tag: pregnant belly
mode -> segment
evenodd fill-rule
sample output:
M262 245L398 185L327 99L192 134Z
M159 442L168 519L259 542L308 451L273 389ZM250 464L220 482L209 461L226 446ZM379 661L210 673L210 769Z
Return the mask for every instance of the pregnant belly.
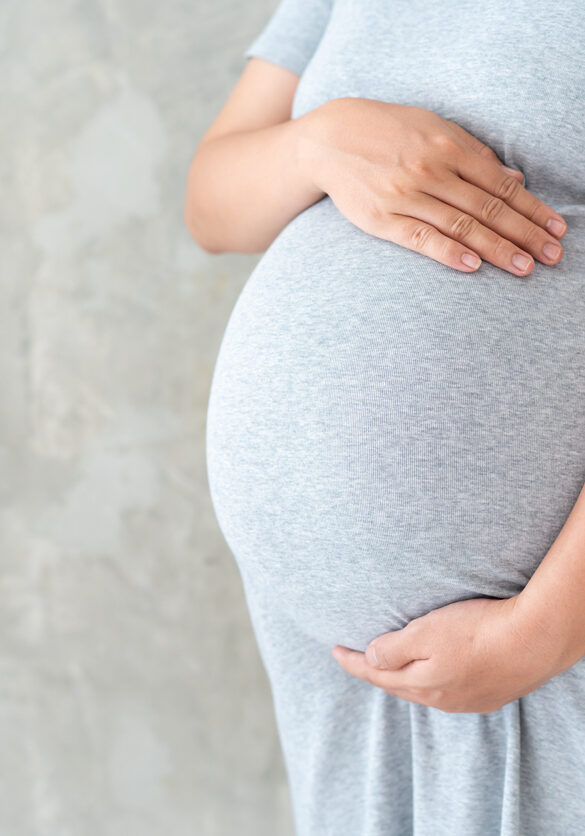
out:
M509 597L523 588L563 525L585 480L585 287L583 214L557 206L569 223L562 263L552 268L536 262L532 275L524 280L484 262L477 274L464 274L355 228L326 197L293 220L265 253L242 290L225 330L214 372L207 413L207 472L216 516L244 579L279 608L285 609L310 636L329 645L339 643L363 650L373 637L451 601L480 596Z

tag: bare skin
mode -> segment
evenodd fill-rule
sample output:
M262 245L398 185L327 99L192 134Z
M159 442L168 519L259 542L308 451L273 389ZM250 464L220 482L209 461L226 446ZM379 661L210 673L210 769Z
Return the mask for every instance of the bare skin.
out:
M557 264L563 254L554 231L561 237L566 231L566 224L560 215L522 186L523 174L503 167L493 150L455 123L423 108L368 99L348 97L329 101L316 110L302 144L302 158L306 164L307 175L324 194L328 194L342 214L364 231L421 253L458 270L474 269L461 262L461 255L476 256L516 275L525 276L534 268L533 257L547 265ZM549 231L546 224L551 218L562 225Z
M534 267L534 258L553 266L563 255L559 242L567 228L561 216L522 186L522 173L503 169L494 151L457 124L423 108L355 97L336 98L293 120L289 116L299 76L264 59L251 58L218 116L202 139L189 168L184 219L194 239L208 252L262 252L296 215L328 194L342 214L359 228L467 273L476 269L461 262L462 254L478 257L519 276L527 276ZM516 267L512 260L517 253L529 260L526 269ZM557 255L549 259L543 251L546 244L560 247ZM550 219L562 223L558 230L545 228Z
M431 706L447 712L489 713L543 685L557 671L555 656L543 653L548 644L537 631L529 642L530 633L516 609L520 596L505 599L475 598L454 602L410 621L403 629L385 634L372 642L365 653L336 645L332 652L335 658L347 672L402 699Z
M253 253L263 252L291 220L302 211L322 198L322 194L297 167L297 152L299 141L310 119L291 120L291 106L299 78L297 74L263 59L253 57L248 62L221 110L202 138L190 165L185 200L185 223L195 241L205 250L212 253L232 252Z

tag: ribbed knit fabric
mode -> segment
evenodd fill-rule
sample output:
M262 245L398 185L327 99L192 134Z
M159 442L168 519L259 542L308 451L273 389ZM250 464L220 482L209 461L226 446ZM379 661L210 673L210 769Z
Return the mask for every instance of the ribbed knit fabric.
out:
M453 120L492 147L504 164L522 170L527 189L565 216L564 258L554 268L537 261L531 276L521 279L487 262L468 275L356 228L327 196L295 217L264 253L237 298L222 341L212 381L207 418L207 466L210 490L219 524L240 570L254 630L271 685L299 836L577 836L585 833L585 659L528 695L489 714L452 714L401 699L348 675L330 655L337 642L363 651L371 639L451 601L483 596L508 597L521 591L558 535L585 480L585 3L573 0L558 6L539 0L434 3L429 0L283 0L245 55L263 57L302 75L293 104L293 119L334 97L359 96L425 107Z

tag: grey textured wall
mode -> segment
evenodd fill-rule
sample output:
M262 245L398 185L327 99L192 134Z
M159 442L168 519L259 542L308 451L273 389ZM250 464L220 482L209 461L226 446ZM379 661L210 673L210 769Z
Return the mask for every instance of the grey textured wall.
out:
M237 568L218 528L209 497L204 454L205 413L214 361L230 310L257 257L205 254L190 238L182 222L185 181L191 155L244 67L242 53L275 8L274 0L155 0L4 0L0 6L1 209L0 406L0 836L202 836L292 834L289 799L268 684L253 637Z

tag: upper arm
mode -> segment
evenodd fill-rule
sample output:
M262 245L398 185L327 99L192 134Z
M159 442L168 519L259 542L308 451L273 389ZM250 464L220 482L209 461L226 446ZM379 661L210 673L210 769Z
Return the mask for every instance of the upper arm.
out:
M246 65L223 107L202 139L201 143L228 133L256 130L290 120L295 91L300 78L326 30L334 0L280 0L263 28L243 54L247 59Z
M293 99L300 76L291 70L259 57L249 57L237 82L219 113L202 138L200 145L209 140L229 133L256 130L290 120Z

